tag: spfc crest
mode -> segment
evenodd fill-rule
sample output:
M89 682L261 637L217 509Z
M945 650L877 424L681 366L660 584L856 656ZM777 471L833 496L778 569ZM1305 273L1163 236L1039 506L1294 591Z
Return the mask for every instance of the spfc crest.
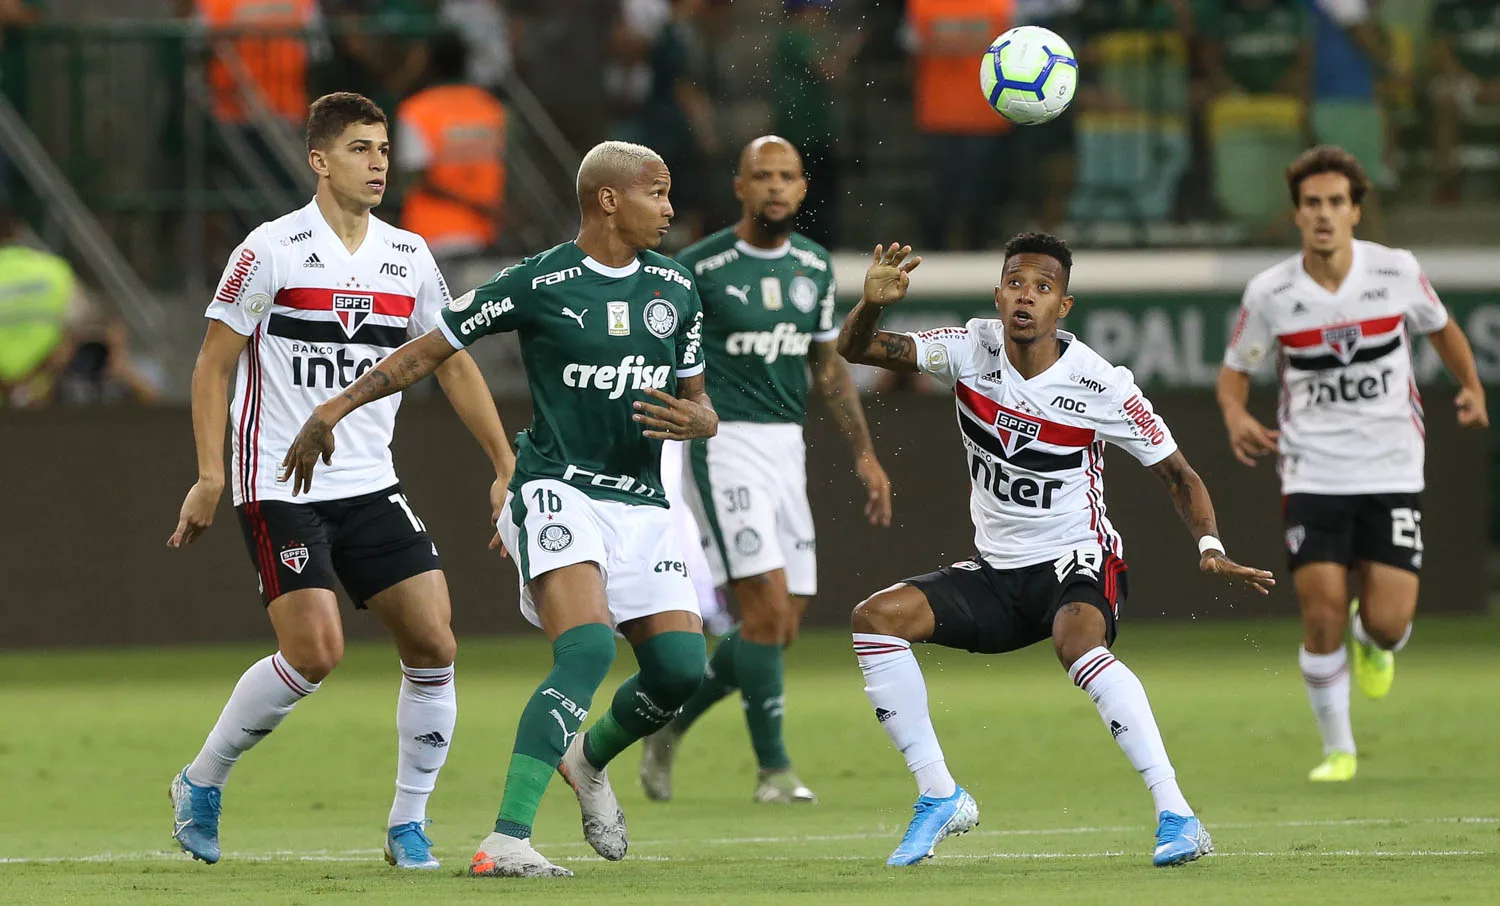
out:
M1341 363L1346 365L1350 363L1357 349L1361 335L1361 327L1357 324L1334 327L1328 327L1323 330L1323 339Z
M332 307L346 335L352 338L373 311L374 296L367 294L335 293L332 298Z
M1025 447L1039 436L1041 424L1014 413L1002 410L996 416L995 427L1007 456L1012 456Z
M307 564L309 559L309 552L307 546L300 545L290 546L280 552L279 558L284 565L295 573L300 575Z
M1306 534L1305 526L1297 525L1287 529L1285 533L1285 539L1288 550L1291 554L1296 555L1305 540Z

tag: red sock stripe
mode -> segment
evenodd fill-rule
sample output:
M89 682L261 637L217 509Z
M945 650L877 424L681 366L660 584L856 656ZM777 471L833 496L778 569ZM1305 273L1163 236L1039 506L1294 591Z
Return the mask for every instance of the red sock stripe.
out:
M1111 654L1105 652L1098 655L1082 667L1077 673L1075 680L1075 684L1082 688L1086 689L1089 683L1116 660Z
M280 663L277 658L273 657L271 663L279 678L296 694L300 697L306 697L312 690L307 689L292 679L286 669Z
M909 646L874 643L855 643L854 648L855 653L860 656L874 656L884 654L894 654L909 651Z
M1331 674L1324 676L1316 676L1303 672L1304 681L1309 685L1319 688L1325 688L1334 685L1342 678L1348 674L1347 666Z

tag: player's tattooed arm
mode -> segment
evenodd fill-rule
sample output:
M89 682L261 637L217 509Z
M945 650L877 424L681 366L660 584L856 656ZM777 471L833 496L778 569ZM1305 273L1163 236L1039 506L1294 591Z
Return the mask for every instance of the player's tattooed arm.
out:
M401 346L353 383L344 393L329 399L315 409L294 439L281 465L279 481L292 481L293 496L310 490L314 468L318 459L329 465L335 448L333 429L340 420L363 405L401 391L432 373L457 351L439 330L434 330Z
M911 247L893 243L888 247L877 245L865 277L862 298L844 322L837 344L838 353L851 362L876 366L895 371L917 371L915 342L908 335L876 329L877 322L885 307L904 298L910 283L910 273L922 262L919 256L909 258Z
M842 358L837 354L833 343L813 344L811 355L813 380L853 449L856 473L866 488L867 498L865 510L867 518L874 525L889 526L891 519L891 484L876 455L856 386L850 373Z
M1177 513L1190 530L1195 540L1208 536L1218 537L1218 530L1212 502L1207 487L1179 449L1166 459L1150 468L1166 486ZM1199 565L1201 571L1225 578L1231 585L1241 584L1266 595L1275 582L1271 572L1238 564L1229 558L1221 551L1210 549L1201 553Z
M642 401L635 402L633 419L644 427L643 435L649 438L664 440L686 440L711 437L717 433L718 417L705 388L706 382L702 372L696 375L678 380L676 398L655 388L644 391L664 405L656 405Z

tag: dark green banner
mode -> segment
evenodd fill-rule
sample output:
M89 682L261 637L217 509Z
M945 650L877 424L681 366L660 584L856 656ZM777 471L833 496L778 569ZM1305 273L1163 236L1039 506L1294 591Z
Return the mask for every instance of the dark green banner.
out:
M1185 388L1213 386L1236 316L1240 295L1231 293L1203 294L1079 295L1072 315L1063 323L1110 362L1130 368L1139 384L1147 388ZM1486 384L1500 384L1500 291L1448 291L1443 300L1472 343L1481 376ZM916 329L963 322L969 318L994 316L992 297L923 298L915 295L891 309L881 324L889 329ZM1418 383L1451 382L1430 344L1420 339L1415 352L1415 369ZM1274 379L1273 369L1267 366L1257 378L1268 382Z

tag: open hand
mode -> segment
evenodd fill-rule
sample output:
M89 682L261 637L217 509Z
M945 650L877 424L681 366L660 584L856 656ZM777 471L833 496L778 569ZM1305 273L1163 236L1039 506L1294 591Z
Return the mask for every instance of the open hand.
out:
M666 440L686 440L711 437L717 433L718 419L717 413L711 408L690 400L673 396L653 387L644 392L664 404L656 405L642 401L635 402L633 419L645 427L643 433L646 438Z
M1275 580L1271 572L1238 564L1222 553L1211 549L1200 556L1200 571L1226 579L1231 586L1239 584L1252 589L1263 595L1267 594L1275 584Z
M278 482L284 483L291 479L293 496L311 489L314 468L320 457L325 465L330 465L335 448L335 441L332 426L326 423L315 410L299 431L281 464Z
M912 251L911 247L893 243L889 246L877 245L874 249L871 265L866 272L863 289L863 300L866 304L882 307L892 304L904 298L910 283L910 273L921 264L921 256L908 258Z

